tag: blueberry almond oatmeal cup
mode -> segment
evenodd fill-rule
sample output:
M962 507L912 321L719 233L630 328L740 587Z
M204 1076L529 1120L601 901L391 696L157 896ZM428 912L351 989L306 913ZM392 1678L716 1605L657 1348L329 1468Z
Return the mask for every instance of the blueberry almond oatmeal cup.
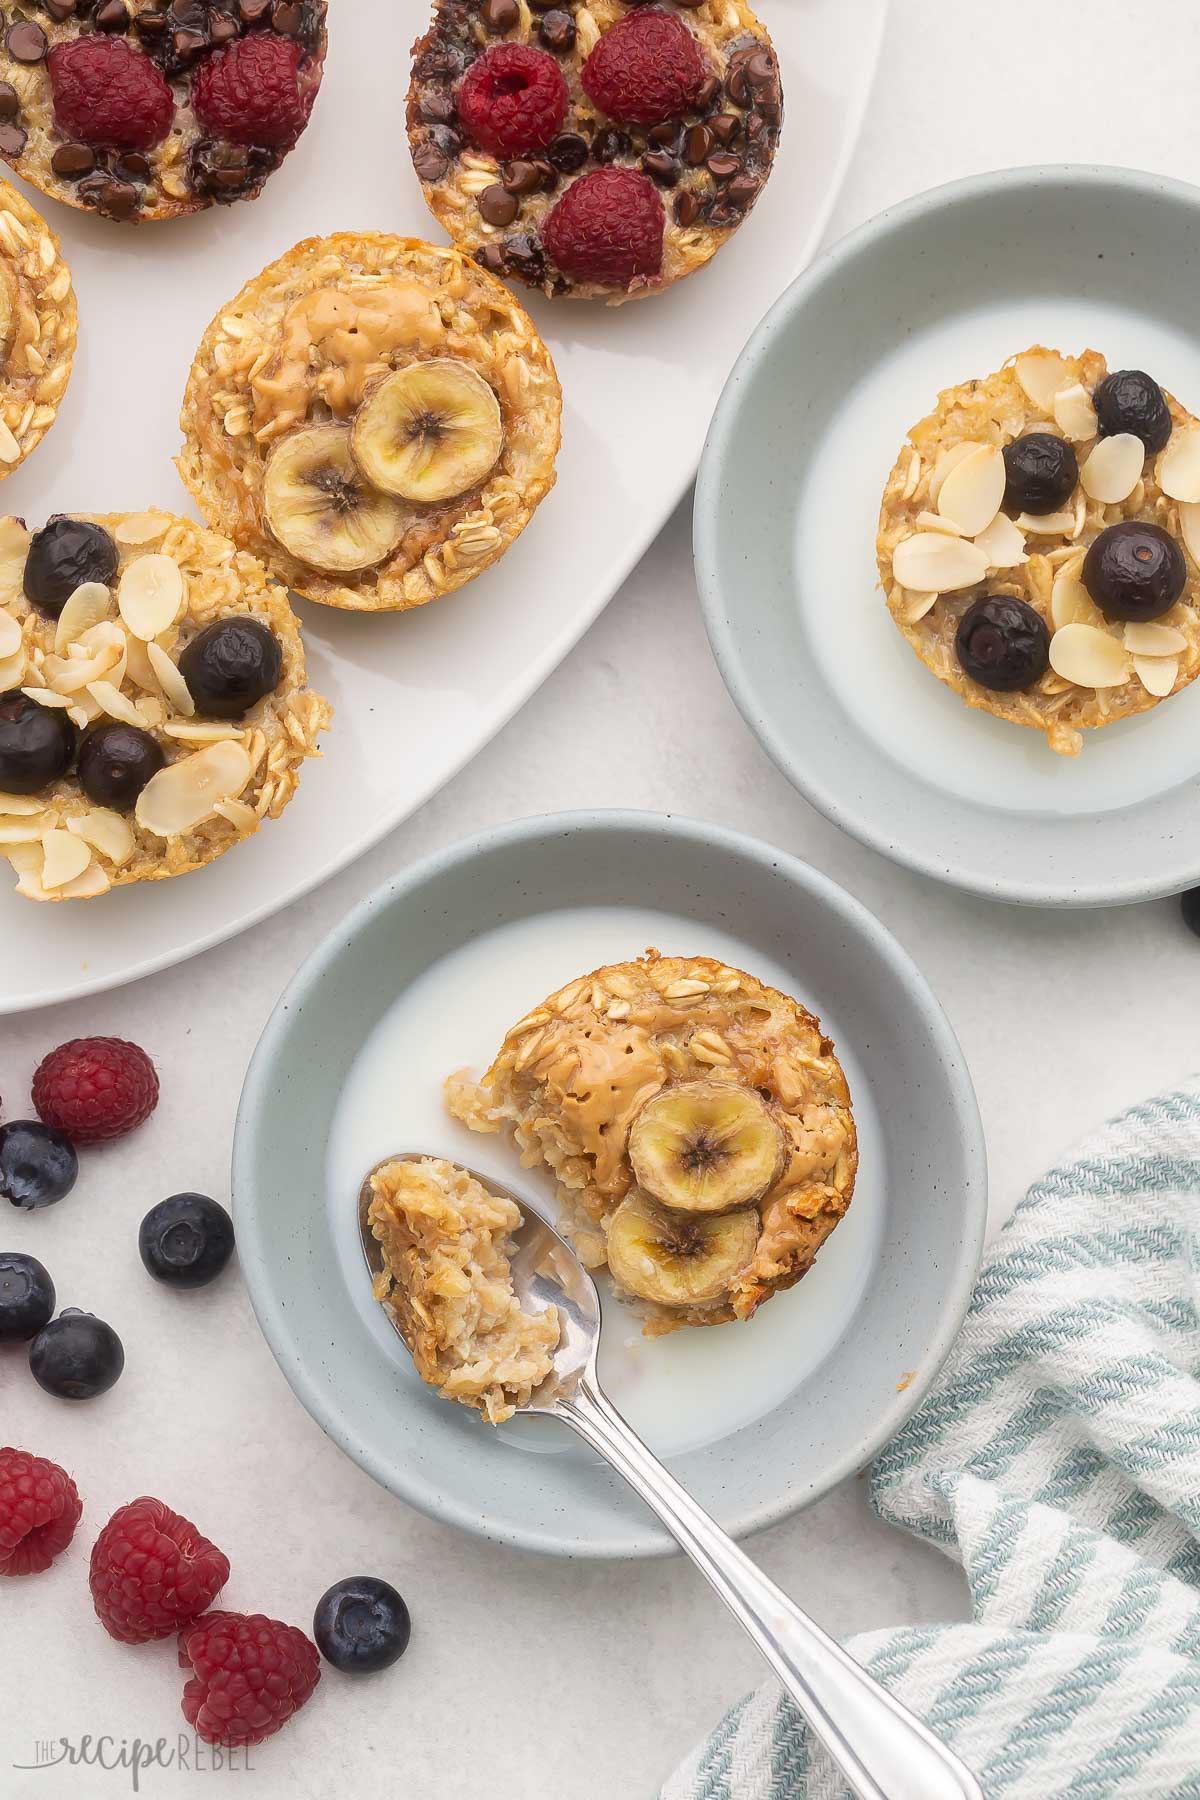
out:
M941 393L936 410L912 428L885 487L876 542L880 578L893 619L923 663L970 706L1044 733L1053 752L1074 757L1083 748L1083 732L1147 710L1190 684L1200 672L1200 424L1143 370L1108 371L1104 358L1092 349L1075 358L1035 345L986 378Z
M284 590L269 581L263 566L214 533L160 510L136 514L58 515L33 533L17 518L0 519L0 855L14 867L18 894L41 901L97 897L118 886L184 874L207 864L281 814L296 790L301 766L332 716L326 702L308 687L299 628Z
M57 200L119 220L162 220L256 195L305 130L320 85L326 49L326 0L24 0L0 8L0 154L24 178Z
M765 29L742 0L665 0L650 6L613 0L552 5L530 0L439 0L430 29L416 45L407 107L410 147L427 202L457 246L494 274L521 281L552 296L604 297L611 303L659 292L704 265L748 216L770 172L781 129L783 105L777 60Z

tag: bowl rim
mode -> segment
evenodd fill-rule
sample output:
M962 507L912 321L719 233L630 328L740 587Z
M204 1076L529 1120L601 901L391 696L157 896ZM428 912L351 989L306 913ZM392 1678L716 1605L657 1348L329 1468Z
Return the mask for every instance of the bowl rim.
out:
M254 1168L260 1150L259 1134L279 1055L314 989L329 975L381 908L406 907L431 883L485 854L565 835L621 835L689 843L749 862L762 872L805 889L887 962L926 1029L947 1088L948 1118L969 1176L957 1198L962 1206L962 1242L952 1262L943 1267L938 1317L921 1370L850 1449L812 1478L724 1520L728 1531L739 1537L768 1527L810 1504L869 1462L919 1405L944 1363L970 1304L984 1243L988 1208L986 1147L978 1104L964 1053L941 1003L907 951L859 900L811 865L753 836L682 816L634 809L590 809L517 819L473 834L432 852L381 883L330 929L297 969L273 1008L247 1068L235 1122L232 1158L232 1191L241 1267L258 1326L292 1390L321 1429L384 1489L437 1520L514 1548L589 1559L630 1560L673 1553L677 1547L657 1525L634 1540L596 1537L568 1544L551 1529L491 1522L484 1511L394 1467L354 1435L323 1385L311 1376L303 1338L294 1332L256 1210Z
M892 861L922 875L988 899L1030 906L1100 907L1132 904L1171 895L1200 881L1200 844L1193 863L1172 876L1150 881L1116 867L1105 880L1061 879L1055 888L1010 875L1001 867L988 871L952 866L935 849L924 850L889 836L886 825L849 796L826 784L757 707L755 684L741 662L732 608L723 605L718 546L724 523L721 488L744 407L744 390L796 317L827 283L838 280L863 254L898 241L929 216L1020 191L1119 189L1127 196L1172 200L1200 214L1200 186L1167 175L1115 165L1046 163L981 172L938 185L888 207L848 232L820 255L773 303L747 342L723 387L704 445L696 483L693 514L693 553L702 617L719 672L744 721L781 772L816 810L847 834Z

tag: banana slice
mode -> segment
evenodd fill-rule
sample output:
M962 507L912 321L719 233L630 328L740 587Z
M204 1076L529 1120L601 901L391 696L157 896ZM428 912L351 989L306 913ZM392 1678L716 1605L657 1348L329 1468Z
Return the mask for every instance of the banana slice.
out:
M299 560L328 572L349 572L377 565L397 546L412 517L393 497L375 491L359 471L352 454L349 428L331 424L301 430L281 440L269 455L263 478L263 503L267 522L275 538Z
M607 1255L611 1274L621 1288L637 1296L669 1306L687 1306L710 1300L724 1293L753 1257L760 1230L760 1217L753 1207L710 1216L685 1217L666 1210L636 1189L619 1207L608 1226Z
M413 501L428 503L443 501L466 491L484 478L499 458L504 438L500 407L491 386L471 367L462 361L442 358L415 363L388 375L365 401L353 424L353 453L361 469L378 488Z
M672 1208L698 1214L719 1213L757 1200L776 1182L782 1170L785 1148L782 1132L756 1091L721 1082L693 1081L665 1089L646 1104L634 1122L629 1138L629 1155L638 1184L655 1199Z

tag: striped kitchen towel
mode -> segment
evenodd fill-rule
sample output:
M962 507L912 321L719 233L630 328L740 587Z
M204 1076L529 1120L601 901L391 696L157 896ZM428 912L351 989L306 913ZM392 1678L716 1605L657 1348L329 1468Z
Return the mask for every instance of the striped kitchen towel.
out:
M880 1515L961 1560L971 1590L974 1624L882 1630L851 1641L850 1651L959 1751L993 1800L1200 1800L1200 1081L1134 1107L1032 1187L985 1261L964 1328L937 1386L871 1470L871 1496ZM741 1701L666 1785L661 1800L843 1800L847 1790L774 1683Z

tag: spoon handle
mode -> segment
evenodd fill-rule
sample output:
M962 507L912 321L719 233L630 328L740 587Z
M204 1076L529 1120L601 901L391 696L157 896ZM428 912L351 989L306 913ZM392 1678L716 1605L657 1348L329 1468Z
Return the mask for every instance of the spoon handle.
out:
M628 1481L674 1536L750 1636L859 1800L984 1800L982 1789L968 1769L932 1732L869 1675L766 1576L671 1475L593 1381L586 1377L570 1399L561 1399L555 1410Z

